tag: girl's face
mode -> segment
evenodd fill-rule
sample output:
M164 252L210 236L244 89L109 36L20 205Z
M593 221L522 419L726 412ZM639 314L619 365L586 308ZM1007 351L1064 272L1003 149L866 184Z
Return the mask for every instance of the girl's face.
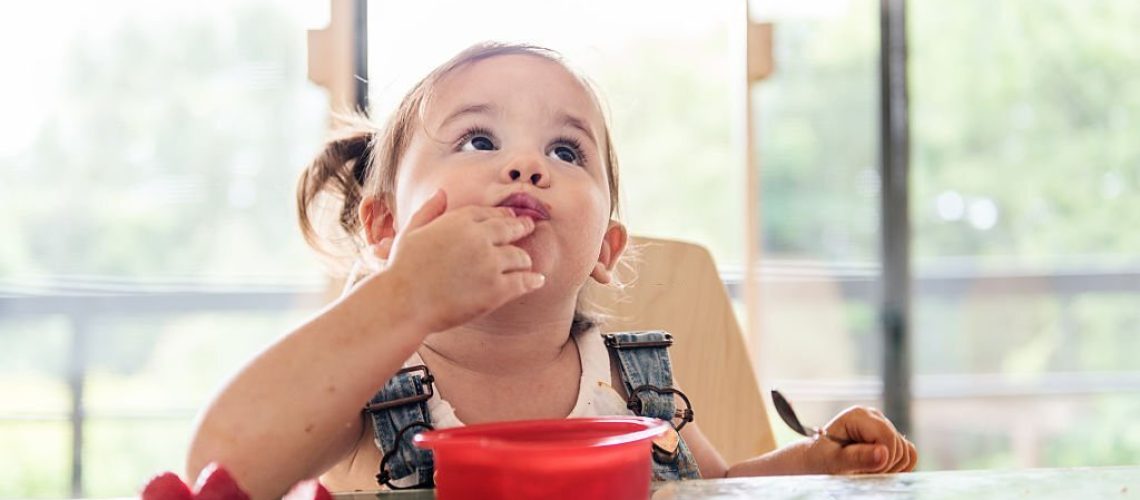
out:
M558 286L576 290L590 274L603 281L625 242L624 228L609 219L610 204L608 177L602 143L603 118L594 100L578 80L558 63L530 55L501 55L466 65L439 80L424 112L422 127L414 134L397 171L393 220L396 230L405 226L409 218L438 188L446 191L449 210L469 205L495 206L505 203L526 204L525 195L542 207L535 211L515 211L535 219L536 231L516 244L531 255L534 270L547 276L547 288Z

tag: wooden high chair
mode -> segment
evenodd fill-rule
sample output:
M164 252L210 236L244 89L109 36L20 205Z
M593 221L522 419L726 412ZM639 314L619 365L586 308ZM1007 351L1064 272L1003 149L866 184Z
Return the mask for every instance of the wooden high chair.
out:
M623 288L603 287L590 280L584 299L599 306L610 315L600 329L604 332L659 329L670 332L675 339L670 351L677 382L692 402L697 424L729 465L775 449L775 442L749 352L723 283L708 251L699 245L670 240L631 236L632 257L626 261L632 264L633 273L621 271L617 275L628 284ZM328 288L329 299L336 298L344 283L336 279Z
M672 240L633 237L629 244L634 248L632 276L617 275L628 283L623 289L597 286L592 280L584 298L612 315L602 327L602 331L663 330L670 332L675 340L670 352L678 384L692 402L696 422L729 465L775 449L775 443L751 358L725 288L709 252L701 246Z

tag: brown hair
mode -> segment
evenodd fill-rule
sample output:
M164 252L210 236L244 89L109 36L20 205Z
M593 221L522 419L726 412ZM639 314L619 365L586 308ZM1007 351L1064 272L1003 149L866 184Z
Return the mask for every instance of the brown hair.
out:
M596 103L600 103L591 83L567 66L557 53L549 49L528 45L486 42L471 46L435 69L415 85L404 97L383 128L378 128L364 117L352 116L346 118L346 126L337 131L300 177L297 190L298 217L303 236L310 247L343 266L345 257L353 261L366 246L362 225L357 212L361 201L367 196L381 196L392 206L397 168L415 131L414 127L421 126L423 113L438 81L461 67L486 59L503 55L530 55L558 63L579 81ZM620 215L617 160L608 126L603 122L602 138L612 217ZM325 228L323 223L314 223L313 217L324 213L337 213L336 228ZM594 322L576 310L573 331L593 326ZM332 229L343 234L320 234L324 229ZM322 203L330 197L331 208Z

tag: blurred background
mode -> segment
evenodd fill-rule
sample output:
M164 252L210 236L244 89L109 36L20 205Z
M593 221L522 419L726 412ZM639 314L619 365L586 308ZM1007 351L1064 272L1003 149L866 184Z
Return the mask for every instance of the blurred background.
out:
M0 268L0 498L129 497L158 470L181 471L195 413L242 361L320 308L328 278L295 229L293 188L298 174L323 141L331 111L353 106L309 80L306 32L335 24L328 1L5 2L0 14ZM1109 0L910 1L906 2L910 125L909 183L911 436L922 451L920 470L1140 464L1140 127L1140 3ZM849 0L723 2L623 0L590 2L456 1L369 2L353 39L373 115L380 120L415 80L468 44L485 39L533 42L556 49L598 84L609 113L622 168L624 216L633 233L699 242L712 250L745 326L762 386L782 388L806 420L817 424L852 403L881 405L885 346L878 317L881 298L880 1ZM743 57L760 49L771 54L771 72L745 86ZM747 22L763 26L772 37L759 49L740 36ZM796 439L780 422L772 422L781 443ZM758 296L745 301L750 275Z

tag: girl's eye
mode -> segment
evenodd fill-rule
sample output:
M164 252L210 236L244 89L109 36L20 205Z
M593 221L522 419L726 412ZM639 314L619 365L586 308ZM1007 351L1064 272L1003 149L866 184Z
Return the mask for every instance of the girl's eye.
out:
M557 144L550 150L549 155L553 158L561 161L578 165L585 165L586 158L579 145L574 142L568 140L564 140Z
M574 150L565 146L556 146L551 152L552 156L564 162L573 163L577 162L578 156Z
M485 134L476 132L468 135L461 143L460 150L463 151L491 151L496 149L494 141Z

